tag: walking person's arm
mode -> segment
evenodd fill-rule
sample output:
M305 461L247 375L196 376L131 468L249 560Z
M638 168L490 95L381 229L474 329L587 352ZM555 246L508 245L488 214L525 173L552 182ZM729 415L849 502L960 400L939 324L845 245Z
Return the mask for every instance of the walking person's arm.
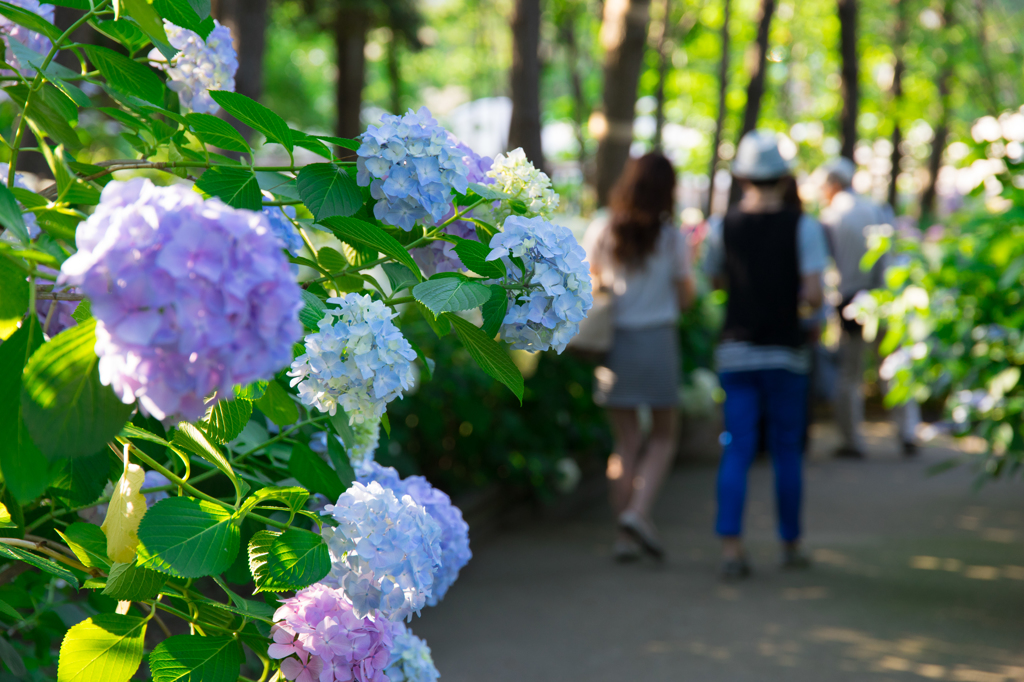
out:
M693 274L692 261L692 246L687 232L679 231L676 236L676 278L675 282L678 305L680 311L689 310L696 298L696 285Z
M823 229L818 221L806 214L801 217L801 221L798 227L798 256L801 278L800 303L801 310L809 309L812 313L820 308L824 301L822 281L822 274L827 263L828 249Z

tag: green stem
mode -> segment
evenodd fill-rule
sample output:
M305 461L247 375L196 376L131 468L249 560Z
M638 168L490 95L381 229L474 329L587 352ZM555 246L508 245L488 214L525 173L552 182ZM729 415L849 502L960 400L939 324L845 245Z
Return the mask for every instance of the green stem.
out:
M391 299L387 299L383 301L385 305L392 306L401 304L414 302L416 299L412 296L406 296L404 297L399 297Z
M200 491L185 480L181 478L162 465L157 462L144 452L138 448L127 439L118 437L118 441L125 445L129 446L133 455L138 459L144 462L152 468L162 474L195 497L214 503L234 512L234 506Z

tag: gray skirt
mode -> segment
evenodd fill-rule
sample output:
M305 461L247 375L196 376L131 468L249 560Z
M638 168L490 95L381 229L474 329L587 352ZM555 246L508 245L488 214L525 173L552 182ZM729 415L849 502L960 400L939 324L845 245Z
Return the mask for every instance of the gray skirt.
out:
M653 327L636 329L615 328L612 346L604 363L595 370L595 383L594 398L596 403L605 407L630 408L646 405L652 408L667 408L677 406L679 398L680 368L678 329L675 323Z

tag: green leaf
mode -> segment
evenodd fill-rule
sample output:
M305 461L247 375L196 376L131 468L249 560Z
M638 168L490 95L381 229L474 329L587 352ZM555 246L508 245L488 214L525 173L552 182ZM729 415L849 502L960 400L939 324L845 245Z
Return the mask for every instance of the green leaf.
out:
M268 386L268 381L257 381L243 386L235 386L234 391L236 398L252 401L258 400L264 395Z
M72 627L66 634L60 649L57 677L57 682L128 682L141 664L144 651L144 638L148 621L138 617L115 614L99 614Z
M110 562L107 556L107 537L98 526L89 523L74 522L63 531L57 531L84 566L101 569L105 571L110 568Z
M239 486L237 477L230 464L220 449L208 439L205 433L197 427L188 422L180 422L172 438L172 443L197 455L215 466L230 479L237 489Z
M180 497L172 497L161 501L148 510L139 527L138 565L180 578L196 578L220 573L230 566L239 549L240 532L230 513L220 506L206 501Z
M251 497L247 498L242 507L242 511L247 512L253 508L264 505L270 502L280 502L291 512L302 510L310 493L305 489L297 486L283 487L270 486L257 490ZM267 507L274 509L280 509L280 507Z
M412 290L413 296L436 316L446 312L468 310L479 307L488 301L492 293L488 286L458 277L444 277L430 280L417 284Z
M436 318L432 312L421 303L417 301L415 304L422 317L428 324L437 337L441 338L447 335L451 330L451 325L445 317Z
M265 393L255 404L257 408L275 424L279 426L288 426L298 421L298 408L288 392L276 381L271 381L268 385Z
M147 67L113 50L101 46L90 45L83 47L89 59L105 78L110 87L124 95L134 96L162 107L164 100L165 86L159 77Z
M469 183L468 188L480 197L491 200L509 199L509 195L493 188L493 187L479 183Z
M78 149L83 145L75 130L71 128L69 121L77 120L77 110L72 102L51 84L46 83L38 90L27 109L27 116L51 139L69 149ZM28 102L29 86L20 84L3 88L23 108ZM66 116L69 110L74 117ZM64 104L70 105L70 111Z
M248 546L249 565L256 584L256 592L276 592L297 590L319 581L329 573L331 564L327 545L319 534L296 528L292 528L283 532L263 530L255 534Z
M28 679L28 672L21 657L15 648L4 638L0 636L0 657L7 666L13 675L21 679Z
M96 453L121 430L134 407L121 402L112 389L100 383L95 352L95 320L89 320L59 334L34 352L24 370L21 401L25 422L32 439L43 454L49 457L71 457Z
M76 458L59 460L56 467L52 469L48 490L50 495L68 509L76 508L93 503L102 495L108 479L108 452L100 452Z
M152 570L138 566L133 563L114 563L110 570L106 585L102 592L105 596L122 601L143 601L155 598L167 581L167 576Z
M506 290L498 285L493 284L488 286L492 292L490 298L482 307L483 324L481 330L492 339L499 333L502 324L507 313L508 305L508 296Z
M306 328L312 330L317 330L319 321L325 317L326 303L320 298L314 294L308 291L303 289L301 295L305 306L299 311L299 319Z
M323 494L332 501L336 501L347 488L334 470L306 445L301 443L295 443L288 464L288 472L309 491Z
M242 657L239 643L231 636L210 636L186 635L182 634L169 637L154 648L148 659L153 682L234 682L238 679Z
M24 244L28 244L29 238L28 233L21 210L13 193L3 181L0 185L0 225L9 230ZM25 298L25 305L27 309L27 281L26 279ZM4 285L5 292L9 291L5 280ZM1 310L6 312L9 306L5 305Z
M486 259L492 249L478 241L458 238L456 236L457 241L455 246L455 250L463 264L469 270L484 277L496 279L505 277L507 273L504 263L499 260L487 261Z
M0 345L0 435L0 466L7 489L17 500L26 503L38 497L45 489L50 480L50 463L43 457L30 437L24 421L21 401L22 383L22 371L27 359L44 341L39 325L34 317L30 317L24 325Z
M206 607L239 615L251 619L256 618L269 623L273 622L273 615L276 609L264 602L242 599L236 595L231 598L235 604L231 605L221 602L204 599L195 599L201 608Z
M0 614L4 615L16 622L20 622L22 620L22 616L11 606L6 602L0 599Z
M126 423L119 435L124 437L149 441L166 447L170 445L168 441L131 423Z
M293 147L290 129L282 118L268 108L241 94L227 91L220 91L214 90L209 92L210 96L228 113L247 125L264 134L269 142L282 144L291 154Z
M185 116L186 121L192 131L198 139L206 144L225 150L251 154L252 150L242 135L229 123L214 115L202 113L191 113Z
M389 418L386 412L381 416L381 425L385 432L388 437L392 436L391 435L391 427Z
M308 207L316 221L335 216L352 216L362 205L362 195L354 180L340 167L332 163L308 164L300 170L297 179L297 187L304 204Z
M187 0L189 5L202 21L211 17L211 0Z
M460 341L480 367L490 376L508 387L522 403L524 384L521 372L508 355L504 347L468 321L454 314L446 313L445 317L451 322L455 329Z
M195 184L197 188L209 195L218 197L232 207L260 211L262 207L262 197L256 177L251 170L239 167L218 166L205 171Z
M398 263L384 263L382 267L390 283L393 292L399 291L418 282L418 280L413 272L407 267Z
M354 432L350 424L350 419L342 406L338 405L335 414L329 418L329 423L336 433L342 440L346 448L350 448L355 446L356 440Z
M15 23L47 37L52 41L58 39L61 35L62 31L41 16L35 13L7 2L0 2L0 13Z
M328 456L338 477L346 489L352 485L356 478L350 459L342 445L336 438L329 434L327 440L327 446Z
M219 400L207 413L199 424L200 428L212 439L217 443L227 443L233 440L241 433L252 414L253 407L250 401L236 398L235 400Z
M263 171L256 171L257 180L261 189L286 198L296 200L300 200L295 178L280 173Z
M125 47L131 52L137 52L149 42L149 38L140 30L136 24L125 19L97 22L93 25L97 30Z
M210 15L210 4L209 0L154 0L153 5L159 14L175 25L194 31L205 41L215 27L213 19ZM205 1L205 14L200 4Z
M355 218L335 216L321 221L328 228L341 240L347 242L353 242L370 247L407 266L416 276L418 280L422 281L423 277L420 269L406 249L393 237L383 230L369 223Z
M119 0L121 4L122 16L126 14L139 25L140 29L151 39L154 45L166 59L170 60L177 54L178 50L170 45L165 30L162 18L147 0Z
M329 136L315 136L317 138L340 147L354 151L359 149L361 144L358 140Z
M7 545L0 540L0 557L23 561L45 572L62 579L76 589L80 586L76 576L64 565L36 555L20 548Z
M330 273L338 272L348 266L349 264L342 254L330 247L321 247L317 253L317 257L322 267Z

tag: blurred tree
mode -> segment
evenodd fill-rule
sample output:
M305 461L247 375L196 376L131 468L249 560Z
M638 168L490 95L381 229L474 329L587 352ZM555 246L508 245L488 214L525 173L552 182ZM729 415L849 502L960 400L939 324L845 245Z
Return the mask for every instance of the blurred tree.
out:
M660 151L662 147L662 134L665 122L665 86L671 60L671 53L672 45L670 36L671 18L671 0L660 0L658 6L660 17L657 21L653 47L657 56L657 84L655 92L655 131L653 141L653 148Z
M544 160L541 142L541 122L540 81L541 69L539 49L540 45L541 11L540 0L516 0L515 10L511 24L513 43L511 78L512 111L508 141L509 149L522 147L527 157L537 168L544 169Z
M705 202L704 211L705 216L710 215L712 198L714 193L714 181L720 156L720 148L727 112L727 97L729 81L730 55L730 26L731 0L722 0L723 10L723 19L720 31L721 51L718 72L718 105L711 148L711 160L709 166L709 188Z
M585 66L577 34L577 25L586 9L584 0L552 0L552 20L558 31L558 38L565 50L565 61L569 77L572 102L572 121L578 144L578 161L582 172L586 173L586 145L585 126L590 110L583 84L584 75L582 71Z
M597 125L593 133L598 140L596 185L598 206L607 205L610 191L626 163L633 138L633 125L638 82L646 44L650 0L605 0L600 40L605 51L603 105L603 123Z
M843 108L841 115L841 156L853 160L858 134L857 128L859 105L859 52L857 47L858 31L858 0L838 0L838 13L840 24L840 47Z
M231 31L234 45L238 55L238 70L235 77L236 91L258 101L261 97L263 90L263 70L269 7L269 0L211 0L211 13L217 20ZM222 117L229 118L234 126L247 138L252 138L253 129L222 112Z
M903 137L900 119L903 96L903 75L905 68L905 52L908 28L907 24L908 0L894 0L895 8L895 25L893 33L893 47L894 53L893 78L890 90L890 115L893 121L893 128L891 137L892 149L890 160L891 166L888 190L888 202L897 215L899 211L897 180L901 170Z
M951 88L951 82L953 78L955 61L953 53L954 44L950 37L955 23L954 0L945 0L942 13L942 45L935 54L940 62L937 84L938 96L938 114L933 136L928 166L928 182L921 198L921 219L919 224L922 229L928 227L935 216L938 178L949 135Z

